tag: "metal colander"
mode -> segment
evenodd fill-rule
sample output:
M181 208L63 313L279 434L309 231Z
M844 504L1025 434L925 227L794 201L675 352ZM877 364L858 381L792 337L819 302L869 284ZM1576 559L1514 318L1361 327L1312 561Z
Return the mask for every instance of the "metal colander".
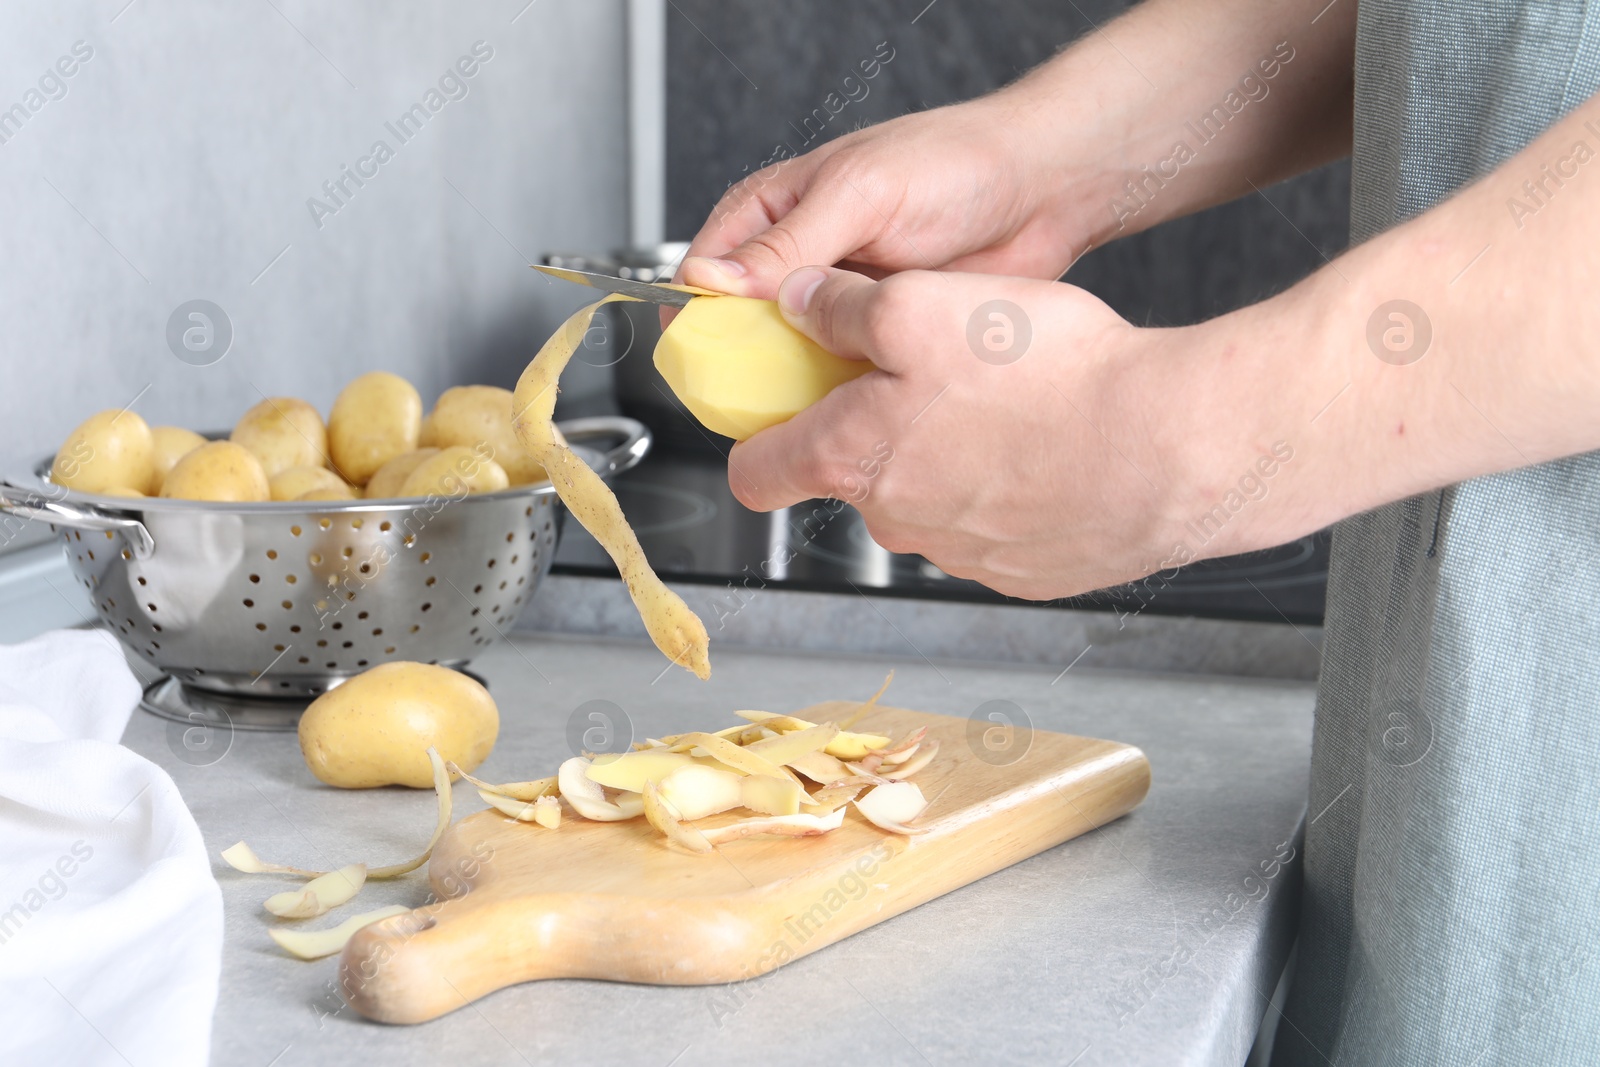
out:
M186 500L117 498L66 490L49 482L49 456L33 466L29 476L0 481L0 510L49 523L62 537L73 574L87 591L101 620L134 653L191 688L256 697L312 697L371 666L400 659L462 667L510 626L550 567L564 509L549 483L466 497L347 502L223 504ZM633 467L650 449L650 433L641 423L618 416L560 422L572 449L604 477Z

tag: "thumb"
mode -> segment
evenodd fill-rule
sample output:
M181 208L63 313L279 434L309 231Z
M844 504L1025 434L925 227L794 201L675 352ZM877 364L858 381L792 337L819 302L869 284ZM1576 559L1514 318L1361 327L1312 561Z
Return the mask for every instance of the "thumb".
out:
M785 319L790 325L825 349L844 358L875 361L878 355L869 323L880 283L853 272L827 267L803 267L784 278L778 292L778 305Z

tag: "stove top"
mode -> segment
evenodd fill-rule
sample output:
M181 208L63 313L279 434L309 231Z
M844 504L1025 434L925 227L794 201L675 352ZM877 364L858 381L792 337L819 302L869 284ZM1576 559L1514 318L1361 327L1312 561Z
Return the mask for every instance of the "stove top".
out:
M921 557L889 553L873 542L858 512L839 501L813 501L768 514L750 512L736 501L726 483L726 459L707 450L667 449L655 451L636 468L617 477L612 485L654 568L666 579L694 583L927 598L990 604L1008 603L1138 614L1188 615L1297 624L1321 624L1330 544L1326 531L1269 550L1192 564L1154 593L1129 585L1042 603L1008 598L974 582L949 576ZM553 562L556 573L598 576L617 575L608 555L578 523L567 521Z

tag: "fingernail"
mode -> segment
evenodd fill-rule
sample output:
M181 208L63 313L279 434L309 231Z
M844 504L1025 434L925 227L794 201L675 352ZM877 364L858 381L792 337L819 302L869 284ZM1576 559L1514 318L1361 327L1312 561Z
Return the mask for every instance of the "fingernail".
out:
M685 261L685 268L690 262L701 264L714 271L730 278L739 278L746 274L746 268L736 261L728 259L701 257L691 257Z
M783 309L791 314L800 315L806 312L818 287L826 278L826 272L815 268L803 268L792 273L787 277L780 288L779 301Z

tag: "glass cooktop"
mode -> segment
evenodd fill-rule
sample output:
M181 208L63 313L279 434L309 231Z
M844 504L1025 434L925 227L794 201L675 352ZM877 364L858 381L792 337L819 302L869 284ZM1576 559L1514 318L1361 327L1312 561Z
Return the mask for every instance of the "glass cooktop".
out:
M1319 625L1323 614L1329 543L1326 531L1269 550L1188 565L1165 585L1125 585L1087 595L1040 603L1005 597L974 582L951 577L920 557L890 553L873 543L858 512L839 501L814 501L767 514L751 512L736 501L727 485L725 458L707 450L662 449L613 481L614 489L654 568L666 579L694 583L882 595L987 603L1032 604L1112 612L1199 616ZM577 522L566 522L553 567L558 574L616 575L608 556Z

